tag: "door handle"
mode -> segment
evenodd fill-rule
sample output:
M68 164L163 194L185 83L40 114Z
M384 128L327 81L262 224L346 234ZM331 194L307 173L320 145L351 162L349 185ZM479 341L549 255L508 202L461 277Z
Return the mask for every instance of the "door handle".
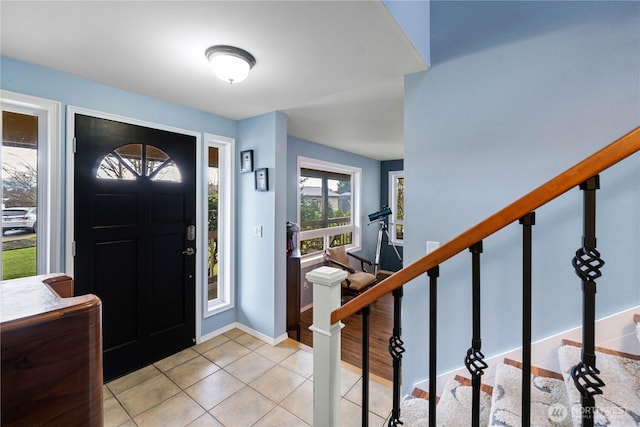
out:
M182 251L183 256L184 255L186 255L190 256L194 255L196 251L195 250L194 248L189 247Z

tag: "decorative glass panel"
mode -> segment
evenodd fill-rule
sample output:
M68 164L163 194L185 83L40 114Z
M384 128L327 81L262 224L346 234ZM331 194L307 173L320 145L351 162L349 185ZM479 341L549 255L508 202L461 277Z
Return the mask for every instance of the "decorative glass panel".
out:
M128 144L119 147L104 157L100 164L96 177L102 179L129 180L134 180L143 176L155 181L181 182L181 174L176 164L165 152L154 146L143 144Z
M169 160L169 156L163 151L155 147L147 145L146 148L146 175L151 176L157 169L161 167L163 163Z
M169 161L161 165L155 169L155 174L151 178L152 181L162 181L177 182L181 182L181 176L180 172L178 168L175 164L173 160L169 160Z
M121 162L127 166L139 176L143 175L142 166L142 144L129 144L119 147L113 151L121 158Z
M138 177L134 173L121 162L121 158L113 153L109 153L101 162L96 176L101 179L128 180L134 180Z

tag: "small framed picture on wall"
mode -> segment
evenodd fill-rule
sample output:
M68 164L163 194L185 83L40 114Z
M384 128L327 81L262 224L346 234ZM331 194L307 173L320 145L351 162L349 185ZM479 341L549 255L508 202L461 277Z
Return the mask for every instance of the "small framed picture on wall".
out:
M268 191L269 187L268 180L268 168L260 168L255 170L255 191Z
M240 157L241 161L240 170L241 173L248 173L253 171L253 150L245 150L240 153Z

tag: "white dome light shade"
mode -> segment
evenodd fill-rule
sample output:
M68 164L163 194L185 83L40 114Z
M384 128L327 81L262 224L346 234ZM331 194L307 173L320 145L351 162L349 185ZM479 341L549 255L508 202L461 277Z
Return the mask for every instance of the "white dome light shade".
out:
M248 52L232 46L218 45L207 49L205 55L209 61L215 75L222 80L231 84L243 81L248 75L250 70L256 63L255 58Z

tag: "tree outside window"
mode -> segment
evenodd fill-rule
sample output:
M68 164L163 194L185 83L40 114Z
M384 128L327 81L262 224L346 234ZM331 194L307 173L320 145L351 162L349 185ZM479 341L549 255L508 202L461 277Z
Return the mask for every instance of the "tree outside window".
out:
M399 246L403 245L404 231L404 171L393 171L389 173L389 206L391 207L392 213L391 218L390 216L391 243Z
M300 228L300 249L303 257L321 253L325 248L344 245L353 246L356 240L359 241L359 234L354 234L356 230L354 218L354 195L352 190L355 182L359 182L359 169L307 159L309 166L299 159L299 208L298 213Z

